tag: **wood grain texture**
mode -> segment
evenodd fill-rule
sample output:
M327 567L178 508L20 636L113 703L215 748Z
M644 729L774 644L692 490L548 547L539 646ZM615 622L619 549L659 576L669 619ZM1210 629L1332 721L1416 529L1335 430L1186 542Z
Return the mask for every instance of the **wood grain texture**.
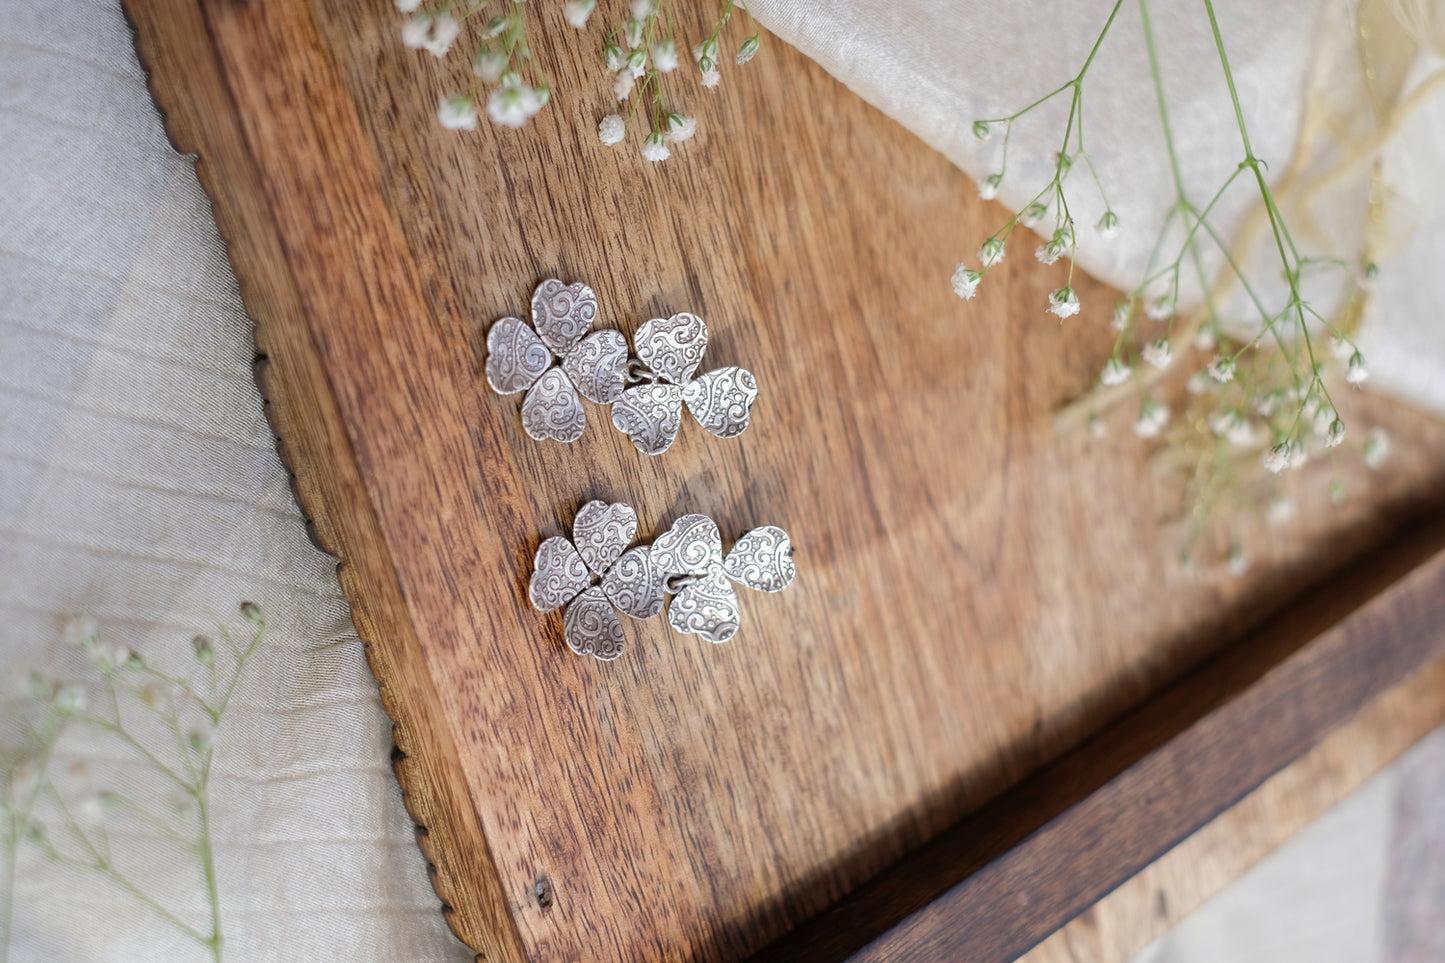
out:
M1329 579L1259 629L1115 722L1060 761L1042 769L768 951L760 960L892 963L946 959L1006 963L1020 956L1321 742L1326 735L1415 673L1445 659L1445 517L1437 511L1425 529L1412 528L1351 568Z
M458 935L492 960L739 960L852 890L1198 662L1297 590L1371 544L1384 520L1409 514L1445 480L1445 430L1405 409L1356 393L1344 411L1353 424L1390 423L1399 453L1389 473L1348 475L1352 502L1331 512L1320 473L1298 481L1302 514L1318 522L1251 541L1256 567L1247 580L1179 572L1157 530L1171 500L1119 411L1105 440L1049 432L1048 413L1087 385L1108 351L1108 291L1080 283L1085 315L1065 331L1041 309L1057 277L1018 256L1005 263L971 306L948 291L951 262L1000 218L957 170L788 48L775 43L716 92L691 91L700 134L664 166L595 143L595 120L612 107L592 50L545 4L537 52L560 93L526 130L455 134L434 123L437 93L466 84L465 57L442 62L402 48L390 3L129 0L155 90L181 149L196 151L268 362L263 378L303 503L341 570L405 756L397 767ZM536 444L521 432L516 399L493 396L478 374L486 325L525 308L533 284L548 275L592 283L602 304L601 325L631 333L646 318L691 309L710 323L709 365L747 365L763 387L751 430L737 441L719 442L689 424L664 458L639 456L594 405L578 445ZM712 514L728 538L767 522L792 533L801 575L787 593L743 597L744 630L724 647L674 635L660 621L628 624L629 652L610 666L570 656L557 617L538 616L525 599L532 551L594 496L633 504L646 541L686 511ZM549 906L533 896L541 876L553 887Z
M1200 907L1297 832L1315 821L1414 743L1445 722L1445 662L1439 661L1377 698L1350 721L1301 758L1021 957L1019 963L1126 963L1143 948Z

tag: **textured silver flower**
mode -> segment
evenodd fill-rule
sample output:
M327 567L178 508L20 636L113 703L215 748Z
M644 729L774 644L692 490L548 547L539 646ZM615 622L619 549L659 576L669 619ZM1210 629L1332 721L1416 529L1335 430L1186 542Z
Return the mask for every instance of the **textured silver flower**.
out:
M521 410L524 430L535 440L575 441L585 430L586 416L578 393L599 404L610 404L622 396L628 364L628 346L622 334L610 329L587 334L597 313L596 293L582 282L568 285L551 278L537 286L532 297L532 325L514 317L501 318L487 333L486 380L501 395L527 391Z
M637 449L646 454L659 455L671 446L679 430L684 405L707 431L723 439L738 436L749 426L750 412L758 393L756 380L750 371L733 366L716 369L693 378L708 344L706 325L697 315L681 313L666 319L652 319L641 326L633 338L638 358L647 371L641 375L644 383L625 389L613 403L612 418L615 427L629 435Z
M636 533L637 516L626 504L593 501L582 506L573 522L573 540L557 536L543 540L537 551L529 591L531 602L545 613L567 606L563 619L564 637L573 652L607 661L620 657L626 642L614 608L635 619L654 618L662 609L665 597L662 573L652 564L648 547L626 548Z
M681 634L697 634L715 644L729 640L738 630L741 614L731 580L760 591L775 592L787 587L795 576L792 545L786 532L774 526L763 526L746 533L724 557L717 524L705 515L691 514L678 518L669 530L655 540L651 548L651 562L661 571L668 586L680 586L668 609L668 623Z

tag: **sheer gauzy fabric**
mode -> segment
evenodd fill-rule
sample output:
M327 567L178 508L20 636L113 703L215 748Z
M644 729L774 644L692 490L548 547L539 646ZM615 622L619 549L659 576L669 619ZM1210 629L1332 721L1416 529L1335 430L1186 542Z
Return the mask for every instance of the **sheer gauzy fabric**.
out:
M1282 0L1271 4L1218 0L1215 5L1255 150L1277 186L1287 187L1280 204L1306 252L1358 260L1365 251L1381 268L1360 342L1372 372L1372 384L1445 415L1445 325L1439 325L1436 274L1445 252L1445 190L1435 172L1445 144L1445 92L1410 100L1445 63L1440 7L1420 0ZM1002 167L1002 130L981 143L971 131L974 120L1005 117L1073 78L1085 61L1113 5L1109 0L1080 3L959 3L948 0L752 0L748 6L757 20L981 182ZM1084 83L1084 141L1122 230L1108 241L1092 229L1105 207L1082 164L1068 178L1070 205L1080 227L1078 264L1091 274L1127 291L1141 280L1163 218L1175 199L1137 0L1126 0ZM1203 4L1154 3L1149 6L1184 187L1201 208L1245 155ZM1067 93L1014 125L998 200L1012 210L1020 210L1051 178L1069 111ZM1259 237L1258 193L1239 182L1217 205L1210 219L1223 236L1256 253L1245 261L1266 293L1280 296L1278 258ZM980 243L1004 221L959 225L956 257L976 268ZM1223 315L1249 326L1253 308L1238 294L1221 304ZM1325 280L1310 295L1326 313L1339 305L1339 287ZM1077 323L1107 322L1113 305L1086 305ZM1010 258L1030 258L1038 241L1026 235L1009 246ZM1198 283L1186 274L1181 304L1198 304ZM1067 268L1061 263L1046 269L1063 281ZM1207 255L1210 275L1221 266L1216 254Z
M0 14L0 438L0 670L11 681L33 668L79 676L85 666L61 645L61 624L72 614L92 615L107 643L130 646L157 665L185 668L192 636L225 621L240 629L236 605L245 598L263 605L274 629L243 681L219 735L212 792L227 960L465 961L472 955L448 933L388 762L392 739L329 558L308 543L252 379L253 334L192 163L169 147L118 4L92 0L56 5L3 0ZM11 961L200 961L210 955L108 882L46 862L31 847L19 862ZM194 863L150 839L144 822L116 818L111 841L161 901L192 922L204 921L203 888ZM65 740L58 753L60 774L101 784L118 779L146 788L121 751L98 740Z

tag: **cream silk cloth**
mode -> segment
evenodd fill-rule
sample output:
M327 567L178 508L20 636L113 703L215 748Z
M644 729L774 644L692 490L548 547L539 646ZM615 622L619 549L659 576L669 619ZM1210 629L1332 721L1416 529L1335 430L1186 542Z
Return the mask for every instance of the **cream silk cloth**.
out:
M308 544L251 379L252 333L191 163L170 150L117 6L98 0L46 5L0 1L0 569L0 666L11 679L30 666L61 672L77 669L60 642L62 621L76 613L94 616L106 641L131 646L155 662L186 659L188 640L247 598L263 604L274 627L221 734L213 796L229 961L462 961L472 956L447 933L389 767L390 733L328 558ZM994 145L976 145L967 129L975 116L999 113L1052 82L1084 53L1105 4L955 4L914 0L871 4L753 0L758 18L977 177L989 172ZM49 865L32 854L23 859L17 897L13 960L187 963L206 955L108 884ZM1159 134L1137 42L1120 39L1101 70L1089 107L1099 157L1111 180L1125 225L1148 223L1167 199L1153 165L1130 160ZM1303 0L1271 5L1222 2L1250 111L1305 72L1311 34L1294 26L1313 6ZM1234 149L1230 125L1201 106L1197 120L1182 125L1188 178L1203 183ZM1156 4L1170 65L1190 64L1189 81L1216 70L1205 35L1173 24L1175 4ZM190 865L153 859L142 868L161 898L194 920L202 907ZM1111 246L1091 245L1080 261L1104 278L1124 280L1141 255L1127 231ZM1288 156L1299 105L1276 96L1258 138L1262 156ZM1400 286L1433 310L1428 282L1444 254L1433 239L1413 249ZM1004 200L1014 200L1041 169L1022 130ZM1425 383L1439 373L1438 356L1400 339L1398 349ZM102 777L111 764L95 745L71 742L61 748ZM1181 81L1174 88L1180 116L1219 91ZM1433 167L1406 153L1403 174L1432 185ZM977 248L975 225L960 225L960 258ZM143 828L129 823L127 847L146 853ZM1138 35L1129 6L1117 37ZM1436 129L1426 124L1410 135L1429 145ZM1430 349L1430 331L1410 331Z
M81 669L60 647L61 624L71 614L93 615L106 642L128 645L158 664L186 664L192 636L224 618L237 627L236 603L247 598L263 605L275 629L243 681L219 738L212 791L227 960L461 962L472 956L447 930L389 764L392 736L329 559L308 542L252 378L253 334L192 163L169 148L118 5L100 0L52 4L0 1L0 558L0 665L10 680L32 666L63 674ZM20 865L12 957L14 963L187 963L209 957L109 883L49 864L29 850ZM191 862L154 857L144 823L117 819L116 844L142 861L133 872L190 920L204 920L201 885ZM105 744L71 740L61 745L62 771L86 759L97 783L114 774Z
M1071 79L1083 64L1113 5L1109 0L1076 2L962 3L945 0L749 0L757 20L980 181L1001 167L1001 131L982 143L971 132L974 120L1006 116ZM1363 142L1384 116L1371 99L1365 69L1384 76L1398 69L1401 100L1445 61L1445 4L1429 0L1216 0L1216 9L1254 147L1276 181L1299 149L1302 135L1314 161L1306 172L1320 179L1350 146ZM1445 152L1445 92L1411 113L1381 152L1379 242L1371 253L1382 269L1361 341L1376 386L1445 415L1445 324L1440 323L1439 265L1445 262L1445 189L1438 171ZM1126 0L1084 83L1085 142L1122 231L1108 242L1091 229L1105 208L1080 164L1066 182L1080 234L1079 266L1125 291L1140 282L1162 218L1174 197L1137 0ZM1202 207L1244 155L1203 3L1154 1L1150 7L1184 186ZM1357 258L1369 216L1370 158L1350 166L1337 164L1339 175L1298 210L1285 209L1307 253ZM1015 124L999 201L1017 211L1051 179L1068 112L1068 97L1064 95ZM1210 220L1230 238L1259 195L1241 181L1221 200ZM979 245L1000 223L959 224L956 257L977 268ZM1266 243L1259 257L1246 262L1268 292L1280 270ZM1112 305L1086 305L1077 323L1107 322ZM1010 258L1030 258L1038 242L1027 236L1010 245ZM1224 305L1226 315L1246 319L1252 314L1240 298ZM1314 289L1322 307L1337 303L1328 283ZM1197 303L1196 286L1186 283L1184 301ZM1416 39L1406 42L1400 19L1408 20ZM1314 106L1308 131L1301 131L1307 103ZM1063 263L1047 270L1064 282Z

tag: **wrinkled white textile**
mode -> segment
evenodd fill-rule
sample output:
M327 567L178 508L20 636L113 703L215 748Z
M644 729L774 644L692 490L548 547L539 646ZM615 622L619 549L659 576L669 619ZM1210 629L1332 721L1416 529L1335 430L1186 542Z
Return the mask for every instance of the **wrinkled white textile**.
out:
M978 182L1002 168L1002 127L982 143L973 134L973 121L1007 116L1074 77L1090 52L1113 4L1108 0L1073 3L959 3L948 0L750 0L749 9L762 25L812 58L856 93L932 145ZM1085 80L1083 114L1086 147L1122 230L1108 241L1092 229L1105 208L1087 170L1077 164L1067 183L1070 208L1080 229L1077 264L1091 274L1127 291L1140 282L1165 214L1175 199L1137 2L1125 1ZM1445 325L1439 324L1438 266L1445 251L1445 203L1438 173L1445 132L1445 97L1437 97L1389 144L1384 156L1386 198L1405 198L1411 215L1378 260L1382 269L1362 343L1376 386L1445 415ZM1215 5L1255 152L1277 176L1294 154L1307 93L1313 82L1341 100L1358 96L1363 86L1353 2L1217 0ZM1183 183L1192 200L1202 207L1244 154L1203 4L1154 2L1150 7ZM1067 92L1014 124L999 201L1018 211L1051 179L1070 107ZM1362 234L1367 182L1361 177L1343 184L1314 214L1325 239L1342 247L1312 253L1355 257ZM1259 196L1247 183L1237 183L1209 217L1227 239ZM976 269L978 246L1000 223L960 224L956 256ZM1278 273L1278 260L1247 261L1267 286ZM1010 258L1030 257L1035 241L1011 243ZM1335 59L1340 69L1314 73L1321 50ZM1197 285L1186 275L1182 302L1197 302ZM1064 281L1064 263L1044 270ZM1095 306L1095 317L1108 318L1111 305Z
M220 732L212 791L227 961L463 961L472 956L448 933L390 768L391 736L329 558L308 543L252 379L253 334L192 163L169 148L119 7L104 0L42 5L0 0L0 491L0 670L11 681L30 668L75 675L84 667L59 649L62 621L71 614L91 614L107 643L129 645L157 664L186 665L192 636L224 620L239 629L236 606L244 597L263 605L274 627ZM209 956L106 881L47 863L30 848L20 862L11 960L185 963ZM141 861L132 872L180 916L203 921L202 889L192 864L149 844L144 823L116 818L115 843ZM61 744L60 761L89 760L92 780L139 778L106 761L124 754L104 743L71 740Z

